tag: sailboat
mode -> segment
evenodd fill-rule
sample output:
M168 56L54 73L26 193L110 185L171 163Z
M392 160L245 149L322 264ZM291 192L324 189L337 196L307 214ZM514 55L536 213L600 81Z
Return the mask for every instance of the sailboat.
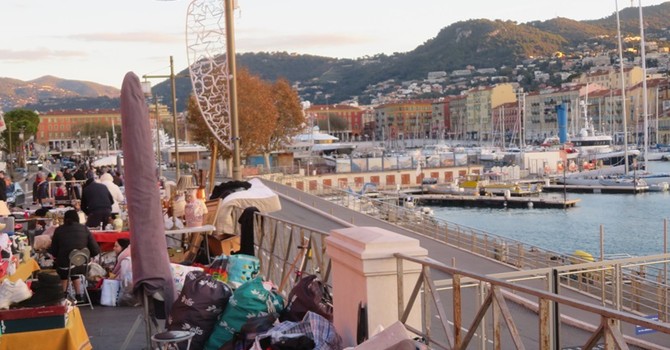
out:
M654 191L667 191L670 186L670 173L657 173L655 174L648 171L648 161L650 160L649 141L648 114L648 101L646 59L646 53L644 29L643 12L641 4L641 0L639 0L639 9L641 64L642 68L642 94L644 138L644 149L643 153L644 157L644 171L638 174L635 174L636 177L644 180L649 186L649 190ZM660 161L662 155L659 158Z

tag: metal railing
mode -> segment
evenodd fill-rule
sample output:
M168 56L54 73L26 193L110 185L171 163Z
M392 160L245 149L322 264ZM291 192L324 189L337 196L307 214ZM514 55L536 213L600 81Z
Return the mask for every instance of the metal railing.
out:
M480 348L487 348L490 344L495 349L525 348L550 349L559 349L561 336L560 324L570 318L569 311L562 314L561 310L577 310L599 319L599 325L586 330L589 336L579 340L572 331L569 341L583 343L582 349L593 349L603 338L605 349L628 349L628 344L646 347L653 343L628 336L622 332L622 325L636 326L670 335L670 324L658 322L636 315L560 295L558 290L547 291L493 277L474 273L444 265L431 259L416 258L402 254L396 254L398 270L398 317L408 330L425 339L431 348L452 349L464 349L478 341ZM537 324L537 328L529 327L524 311L510 307L507 300L521 294L527 298L535 298L537 319L529 323ZM405 264L420 264L421 272L408 299L403 292L405 282L403 272ZM432 270L450 274L449 289L441 288L431 277ZM420 307L422 311L421 330L407 323L412 307ZM474 305L475 313L463 315L463 305ZM471 287L478 289L476 293L464 293L463 289ZM544 278L548 281L553 279L551 270ZM436 327L430 323L435 319L440 321ZM515 275L517 281L525 278ZM451 316L445 307L450 306ZM503 336L505 328L509 333ZM619 263L618 277L621 271ZM449 297L452 303L445 301ZM525 322L524 327L518 325ZM491 316L491 322L486 321Z
M328 233L312 229L296 223L275 218L267 214L255 213L254 218L254 238L256 255L260 261L260 269L259 274L272 281L276 284L280 293L285 297L304 274L309 274L317 275L327 286L331 286L331 259L326 253L326 239ZM242 212L241 208L233 211L236 223ZM237 224L234 229L239 229Z
M484 231L434 218L422 212L420 208L407 208L396 205L397 200L381 200L358 194L352 191L317 184L305 186L304 191L328 200L329 204L336 203L357 212L388 221L398 226L436 240L488 258L496 260L522 270L534 270L546 268L555 268L589 262L581 257L568 255L541 248ZM661 320L668 320L668 293L669 277L666 262L657 261L652 263L632 263L621 266L621 301L622 309L641 313L656 309ZM567 270L566 277L559 280L562 285L585 292L603 300L603 305L611 305L615 295L611 290L616 282L613 278L614 263L605 263L596 270L578 272ZM281 183L289 183L298 178L282 178ZM318 208L318 204L313 201L309 204ZM341 218L354 223L353 219Z
M398 318L404 322L421 296L422 329L405 324L408 329L427 340L433 348L464 349L475 340L483 344L498 344L499 348L556 348L555 340L561 337L557 319L570 324L569 316L557 314L552 305L560 305L580 309L600 319L600 325L591 329L582 324L591 334L583 341L584 349L590 349L603 337L607 348L627 349L626 342L645 347L647 343L623 334L617 324L624 323L670 334L670 324L650 321L640 315L657 312L660 320L668 320L669 291L666 283L649 284L649 278L638 271L656 275L658 280L665 276L670 256L664 255L548 267L540 269L517 271L487 276L447 266L430 259L419 259L396 253L398 261ZM266 214L256 213L254 219L254 231L256 255L261 261L261 274L278 285L280 293L286 296L303 274L315 274L331 286L331 262L326 252L326 239L328 233L313 229ZM518 294L535 297L538 329L519 328L515 323L515 308L510 308L507 300L511 299L523 306ZM403 293L403 261L421 264L421 273L407 304ZM587 298L590 302L564 296L575 288L595 296ZM463 315L464 294L474 299L466 303L474 303L476 311ZM447 280L433 280L430 270L445 272L453 277ZM463 293L463 288L476 287L476 293ZM502 337L502 320L510 334ZM535 340L530 340L524 331L540 336ZM445 296L453 298L451 304L443 304L442 300ZM436 328L430 324L436 317L442 323ZM234 215L236 220L243 211L235 210ZM487 321L487 314L491 315L492 323ZM451 310L452 318L447 317Z

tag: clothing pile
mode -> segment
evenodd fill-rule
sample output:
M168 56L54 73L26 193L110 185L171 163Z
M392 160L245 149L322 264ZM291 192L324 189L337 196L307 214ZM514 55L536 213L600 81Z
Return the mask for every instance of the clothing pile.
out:
M336 332L332 323L332 304L329 300L328 292L322 282L315 275L304 276L291 291L287 301L278 293L275 285L259 276L259 260L254 256L242 254L216 257L212 265L187 272L178 278L182 287L167 319L167 330L191 331L194 335L191 348L211 350L222 349L234 350L251 349L303 349L338 350L342 348L341 339ZM172 268L183 273L186 267Z

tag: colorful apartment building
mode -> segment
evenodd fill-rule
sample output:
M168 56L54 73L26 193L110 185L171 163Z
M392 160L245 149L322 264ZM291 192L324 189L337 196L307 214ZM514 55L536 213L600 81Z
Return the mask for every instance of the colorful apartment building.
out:
M584 84L596 84L608 89L622 89L620 70L612 66L581 74L578 78L574 80L575 83ZM629 88L639 83L643 80L643 70L639 67L624 68L624 80L626 88Z
M115 134L120 133L121 125L121 117L120 110L85 110L55 111L41 112L40 121L34 140L38 143L47 146L50 154L95 153L101 151L105 151L116 148L120 148L120 144Z
M384 104L375 107L375 119L377 127L376 134L376 138L382 140L398 140L414 138L424 138L430 136L433 104L431 100L403 100Z
M511 102L516 102L516 94L512 84L505 83L496 85L479 87L471 89L466 92L466 118L465 125L469 139L473 140L484 141L488 141L492 139L493 131L493 109L503 104Z

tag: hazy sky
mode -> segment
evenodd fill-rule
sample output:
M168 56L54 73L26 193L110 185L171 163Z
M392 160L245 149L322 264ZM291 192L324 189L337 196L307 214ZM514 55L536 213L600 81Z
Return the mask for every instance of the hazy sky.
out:
M127 0L2 0L0 18L0 76L25 80L51 75L66 79L83 80L119 87L126 72L132 71L140 76L169 74L169 55L174 56L175 70L180 71L189 65L185 42L186 17L189 1ZM283 51L343 58L354 58L381 53L407 52L436 36L439 30L457 21L479 18L514 20L520 22L565 17L578 20L603 18L615 12L615 0L471 0L467 1L437 0L402 1L398 0L237 0L240 8L235 12L236 46L238 52ZM659 4L665 1L642 0L642 6ZM631 1L619 1L619 8L631 6Z

